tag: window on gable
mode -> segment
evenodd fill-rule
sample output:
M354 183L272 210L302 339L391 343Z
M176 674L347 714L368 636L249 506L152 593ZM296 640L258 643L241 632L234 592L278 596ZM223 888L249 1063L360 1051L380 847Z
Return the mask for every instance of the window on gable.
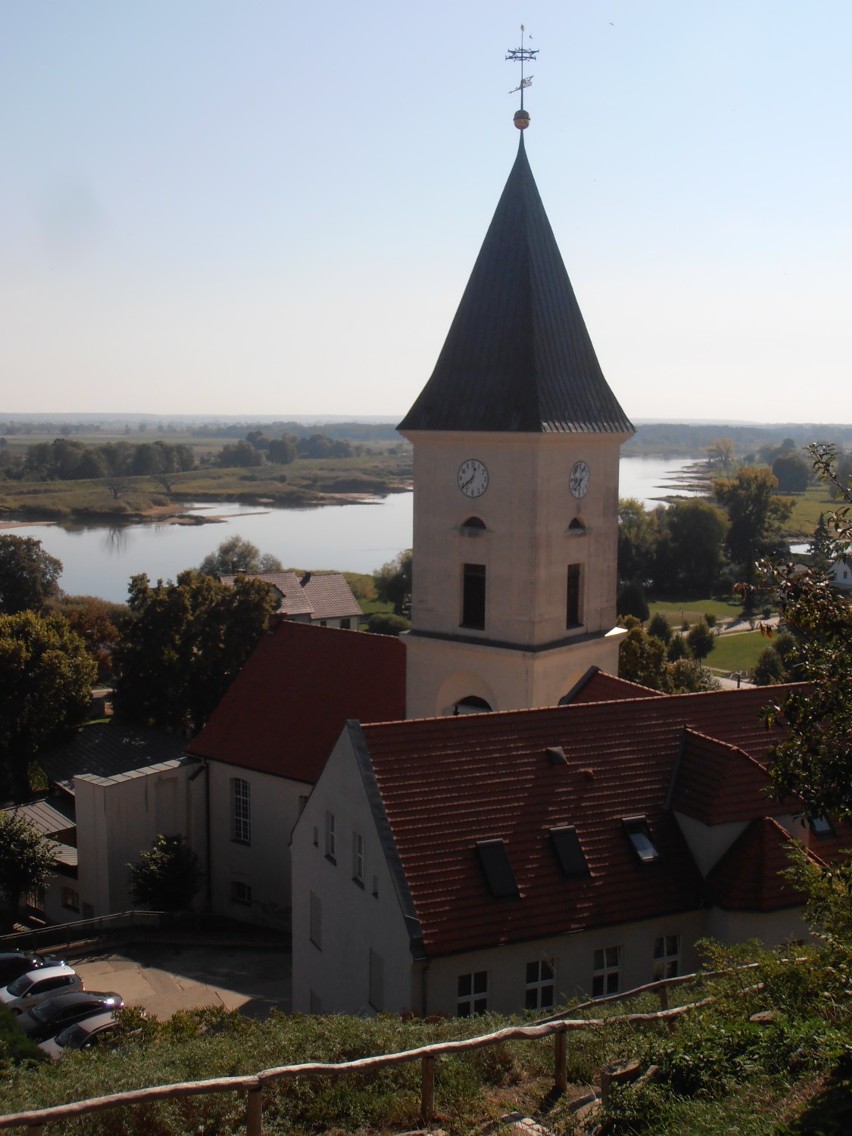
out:
M675 977L679 974L680 958L680 937L676 935L668 935L655 938L653 956L653 977L655 981L668 978Z
M518 887L508 855L505 843L502 839L476 841L476 846L482 868L491 894L496 898L518 898Z
M609 946L594 950L593 957L592 998L598 998L617 993L620 989L621 967L622 950L621 946Z
M79 894L75 889L68 887L61 887L61 903L63 908L75 912L80 912L80 899Z
M470 1017L477 1014L486 1012L488 1007L488 971L478 971L459 975L457 982L457 1017Z
M486 566L481 564L463 564L461 626L473 629L485 629L486 593Z
M634 852L642 863L652 863L660 858L660 853L652 841L649 828L645 816L624 818L622 823Z
M526 984L525 1007L529 1010L538 1010L552 1008L554 1004L554 986L555 968L553 959L531 962L526 964Z
M336 862L336 835L335 826L336 824L334 812L326 811L325 816L325 856L331 860Z
M363 886L365 879L365 867L364 838L361 833L353 832L353 880Z
M250 846L251 840L251 824L250 785L248 781L241 778L231 778L232 825L232 841Z
M561 826L550 830L549 835L562 871L567 878L582 878L590 876L590 872L575 826Z
M568 564L567 571L566 604L566 629L582 626L582 579L581 564Z

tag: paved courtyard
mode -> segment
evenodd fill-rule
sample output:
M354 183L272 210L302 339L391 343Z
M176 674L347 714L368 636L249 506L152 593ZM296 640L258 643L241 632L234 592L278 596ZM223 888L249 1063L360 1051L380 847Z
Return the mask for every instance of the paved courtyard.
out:
M82 978L86 989L118 992L128 1005L140 1006L159 1019L165 1019L177 1010L214 1005L238 1010L250 1017L263 1018L274 1008L289 1012L292 1003L291 984L291 961L289 951L251 948L146 944L128 948L120 953L90 954L68 960Z

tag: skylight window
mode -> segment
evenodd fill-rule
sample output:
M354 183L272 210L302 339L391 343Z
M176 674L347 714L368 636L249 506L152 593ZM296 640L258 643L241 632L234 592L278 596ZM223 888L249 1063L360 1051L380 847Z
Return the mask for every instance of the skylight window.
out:
M822 816L810 818L810 826L815 836L820 837L827 837L836 835L834 829L830 821L827 816L823 814Z
M590 871L574 825L561 827L551 828L549 834L561 869L564 875L569 878L582 878L590 876Z
M508 856L505 843L502 839L476 841L476 846L482 868L489 888L494 898L517 898L519 893L514 874Z
M623 819L624 829L639 860L643 863L652 863L660 859L660 853L652 841L647 822L645 817L628 817Z

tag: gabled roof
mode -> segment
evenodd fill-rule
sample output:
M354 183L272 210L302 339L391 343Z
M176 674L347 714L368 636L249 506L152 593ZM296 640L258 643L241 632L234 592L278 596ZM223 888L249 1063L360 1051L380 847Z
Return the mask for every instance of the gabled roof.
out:
M660 698L660 691L614 676L602 671L596 666L591 666L575 686L561 701L562 705L639 698Z
M299 575L291 570L281 572L255 573L241 573L249 578L258 579L273 586L281 597L277 611L289 616L310 615L314 612L309 598L305 593L301 585ZM232 586L237 576L233 574L221 576L221 582Z
M361 617L362 610L343 574L338 572L325 572L323 573L305 573L300 580L301 589L313 609L312 617L314 621L327 619Z
M682 749L671 800L672 808L708 825L714 825L750 820L769 806L770 776L764 767L738 747L687 728L684 732Z
M764 817L751 822L711 871L706 882L708 902L729 911L751 911L766 912L799 906L804 902L805 896L780 874L790 866L789 849L798 842L772 817Z
M534 180L521 136L518 154L432 376L398 428L403 432L419 430L633 434L634 430L604 378Z
M758 717L767 697L764 690L741 690L581 704L562 707L362 726L364 742L427 953L437 955L560 934L690 910L703 903L702 879L668 801L686 727L722 739L712 758L742 765L745 749L751 757L763 758L781 736L780 726L768 732ZM476 844L482 841L502 841L518 887L518 901L495 900L483 876ZM571 827L590 874L566 874L555 849L552 831ZM641 830L659 855L643 863L629 837L631 825ZM753 816L760 816L767 803L752 794ZM745 763L750 779L760 770L748 758ZM565 761L550 758L560 748Z
M405 712L405 648L399 638L284 621L262 639L198 736L187 747L188 754L314 784L346 720L355 717L367 722L401 718Z

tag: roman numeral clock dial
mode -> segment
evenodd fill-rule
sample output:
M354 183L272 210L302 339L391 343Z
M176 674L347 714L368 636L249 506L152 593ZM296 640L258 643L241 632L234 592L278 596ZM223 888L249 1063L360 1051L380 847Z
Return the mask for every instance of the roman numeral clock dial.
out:
M460 490L467 498L478 498L486 491L489 481L489 474L486 466L480 459L467 459L460 465L457 475L457 483Z

